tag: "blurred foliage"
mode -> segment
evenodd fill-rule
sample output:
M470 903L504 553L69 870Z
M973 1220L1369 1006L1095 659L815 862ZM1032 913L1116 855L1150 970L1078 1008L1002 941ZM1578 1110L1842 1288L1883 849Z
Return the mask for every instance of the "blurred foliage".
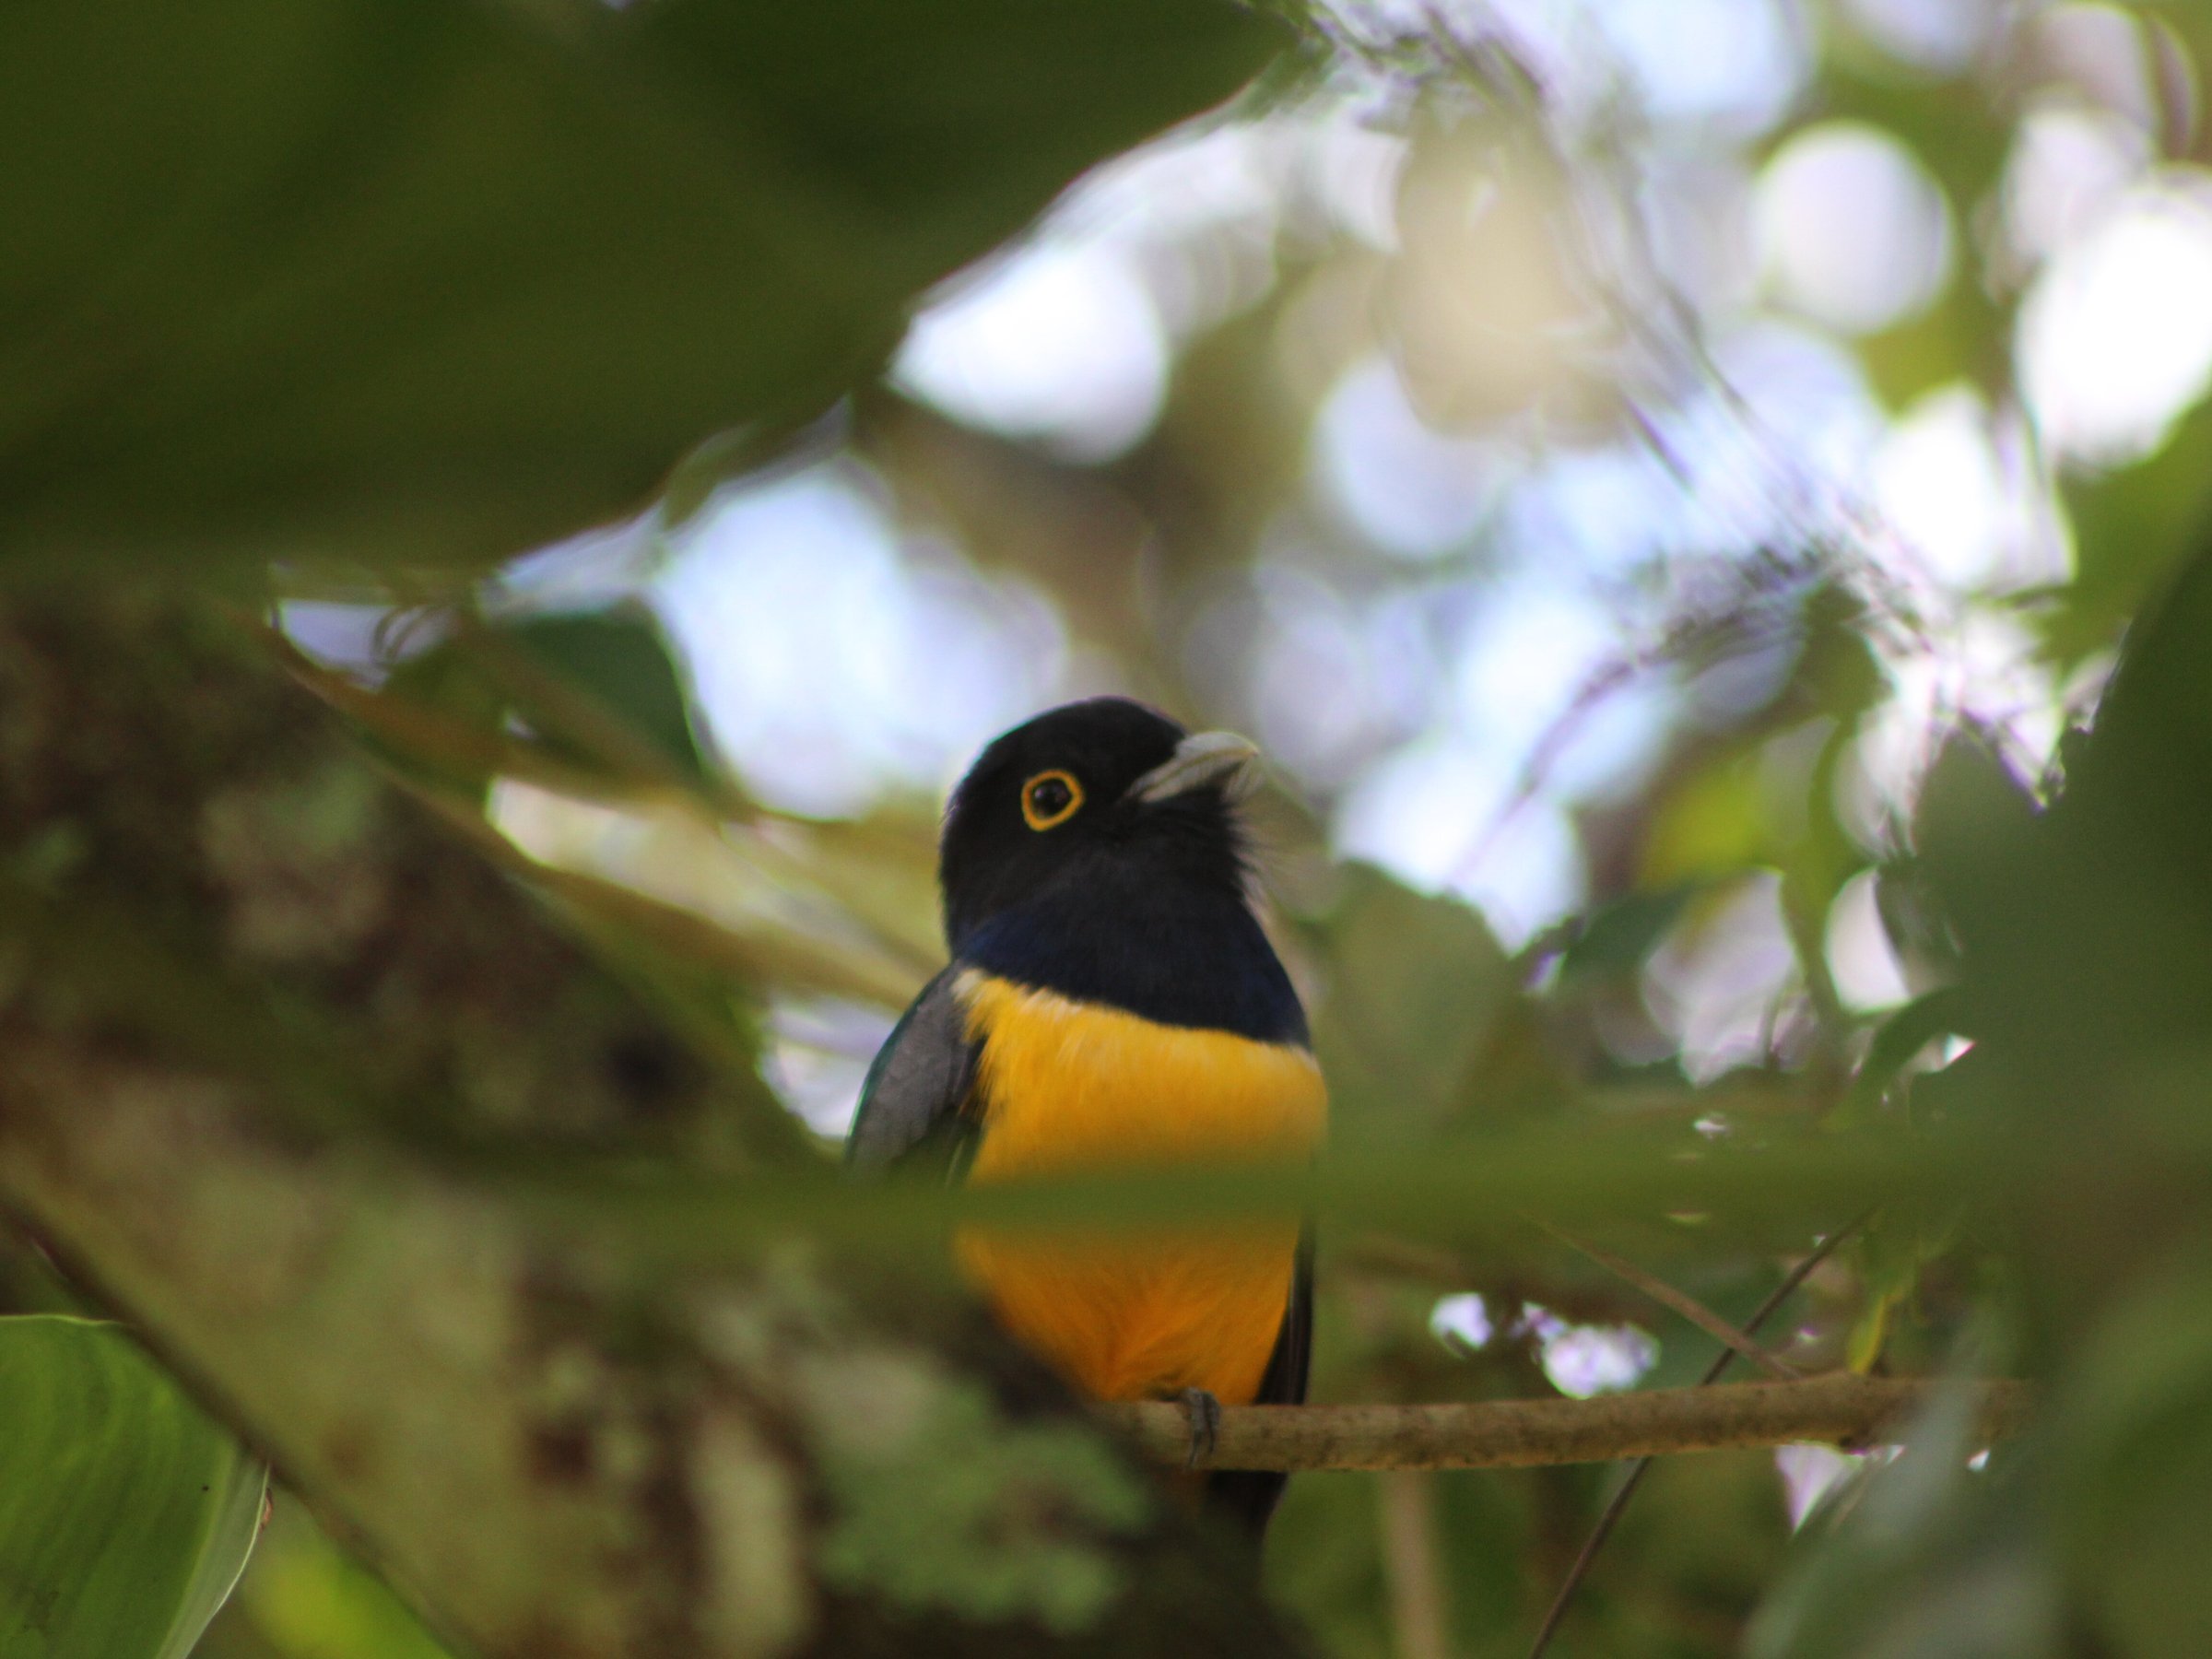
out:
M1275 18L1207 4L452 6L225 3L183 13L26 11L0 27L0 190L18 228L0 260L0 559L26 576L96 562L376 615L371 648L295 665L387 765L685 1018L717 1063L764 1077L824 1130L898 1006L937 964L929 801L894 796L843 822L781 811L719 756L692 672L641 595L729 479L838 455L870 477L917 559L942 552L1048 596L1085 686L1124 685L1200 722L1277 724L1286 788L1258 806L1274 925L1306 996L1365 1208L1321 1238L1319 1398L1477 1399L1575 1387L1574 1346L1627 1324L1657 1339L1656 1361L1605 1385L1677 1386L1704 1370L1712 1339L1534 1225L1534 1210L1611 1180L1600 1241L1740 1323L1818 1234L1850 1218L1853 1148L1920 1175L1806 1286L1777 1349L1794 1366L1941 1375L2010 1368L2052 1388L2034 1436L1978 1461L1962 1416L1935 1412L1894 1458L1863 1457L1795 1530L1772 1457L1732 1453L1664 1466L1640 1495L1564 1628L1559 1653L2017 1656L2201 1653L2212 1640L2212 1245L2203 1231L2212 959L2211 412L2198 406L2147 456L2092 466L2036 453L2016 350L2028 277L2002 241L2003 194L2029 118L2057 104L2135 121L2149 166L2200 176L2206 146L2183 106L2212 32L2198 8L1985 7L1979 54L1946 68L1902 62L1849 5L1801 8L1808 76L1766 131L1641 130L1618 101L1570 120L1495 32L1365 33L1324 14L1253 111L1277 120L1349 77L1405 152L1384 238L1308 215L1270 224L1265 281L1181 337L1160 418L1127 453L1093 463L951 418L879 372L922 289L1010 236L1083 168L1236 91L1290 35ZM1622 647L1536 750L1519 794L1569 821L1589 879L1577 913L1512 945L1461 890L1485 827L1432 890L1334 852L1330 826L1360 779L1419 743L1445 690L1382 700L1332 750L1257 691L1256 640L1286 593L1411 622L1390 648L1449 682L1456 625L1517 572L1499 510L1441 551L1381 547L1312 480L1314 436L1348 370L1387 359L1430 431L1529 470L1609 443L1668 465L1719 375L1694 296L1649 275L1631 160L1744 173L1830 119L1868 122L1900 142L1941 190L1960 269L1923 312L1838 343L1889 417L1951 385L1977 393L2072 553L2062 574L1951 592L1883 563L1873 514L1820 518L1816 463L1759 424L1684 497L1726 496L1732 468L1793 506L1750 547L1690 535L1624 578ZM1512 1655L1524 1644L1618 1477L1571 1469L1294 1481L1271 1545L1268 1583L1333 1654ZM288 1504L205 1650L214 1659L339 1659L440 1651L389 1593ZM1673 710L1608 789L1548 793L1547 768L1609 690L1656 684ZM585 599L491 568L537 543L641 510L643 528ZM1753 1189L1775 1147L1839 1157L1833 1192L1687 1210L1669 1178L1725 1164ZM2066 739L1963 693L1968 638L2019 641L2030 712ZM2137 53L2136 112L2051 41L2076 25ZM1532 1214L1466 1214L1449 1183L1518 1169ZM44 1269L0 1256L9 1307L53 1306ZM1879 995L1849 982L1848 926L1896 971ZM1440 1324L1440 1299L1479 1293L1485 1335ZM1225 233L1189 260L1217 276L1249 253ZM663 1239L631 1188L606 1214ZM8 853L30 882L56 847Z
M1013 231L1077 169L1237 89L1284 37L1252 14L1183 0L1038 7L981 0L944 12L866 0L802 9L703 3L444 6L428 0L231 1L186 10L126 4L72 13L15 12L0 29L0 185L15 229L0 264L0 359L8 365L0 440L10 556L173 570L269 559L479 566L643 500L697 443L724 432L718 453L745 453L747 435L812 418L895 343L908 299Z

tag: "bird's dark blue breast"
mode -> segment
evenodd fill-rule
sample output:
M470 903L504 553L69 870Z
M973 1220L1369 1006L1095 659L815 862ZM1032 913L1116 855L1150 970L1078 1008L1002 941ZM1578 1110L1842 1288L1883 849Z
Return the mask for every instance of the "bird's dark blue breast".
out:
M1294 989L1260 925L1239 896L1094 868L1081 883L1071 883L991 918L955 945L956 959L1008 980L1084 1002L1105 1004L1164 1025L1228 1031L1261 1041L1308 1045L1307 1023Z

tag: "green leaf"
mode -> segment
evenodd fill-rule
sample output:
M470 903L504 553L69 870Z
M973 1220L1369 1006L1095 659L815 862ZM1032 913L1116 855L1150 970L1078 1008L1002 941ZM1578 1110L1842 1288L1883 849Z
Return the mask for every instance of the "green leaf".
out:
M1844 1101L1828 1120L1837 1126L1862 1124L1873 1112L1901 1071L1933 1040L1959 1030L1960 998L1955 987L1946 986L1925 994L1900 1006L1877 1030Z
M2212 978L2204 942L2212 935L2212 882L2204 855L2204 827L2212 816L2212 665L2203 645L2212 626L2212 558L2201 558L2173 585L2159 606L2138 624L2088 738L2069 749L2065 787L2055 803L2040 813L1991 757L1968 742L1951 744L1924 787L1916 825L1925 870L1963 949L1961 1018L1990 1065L2003 1071L2007 1111L2069 1126L2091 1100L2104 1124L2153 1106L2147 1078L2200 1053Z
M2075 527L2080 567L2074 581L2055 592L2041 626L2053 655L2068 665L2114 643L2121 632L2202 538L2208 510L2212 510L2212 403L2184 416L2161 451L2139 465L2111 471L2065 478L2065 504Z
M956 6L845 0L799 6L667 0L640 6L454 4L452 0L113 0L87 7L9 7L0 25L0 562L109 560L144 569L283 559L483 565L639 505L702 440L789 427L817 414L888 353L915 294L1010 235L1083 168L1235 93L1287 39L1281 25L1218 0L969 0Z
M2204 1565L2212 1544L2212 1261L2199 1238L2125 1296L2091 1337L2060 1395L2058 1490L2052 1504L2070 1561L2072 1580L2112 1652L2134 1654L2202 1653L2212 1641L2212 1597L2206 1594Z
M659 625L641 608L620 607L601 613L541 616L524 618L504 630L517 644L604 712L677 777L695 783L708 777L709 768L691 721L684 686Z
M722 785L692 721L685 684L660 625L644 606L625 603L599 612L529 615L488 622L462 615L454 635L401 663L383 682L382 693L404 702L432 741L413 746L384 737L384 750L411 771L424 771L455 786L480 792L500 773L518 774L534 762L579 789L713 788ZM441 752L436 736L455 732L465 740Z
M1562 989L1630 980L1637 974L1705 884L1693 881L1675 884L1655 891L1636 891L1601 906L1583 920L1578 934L1561 957L1558 982Z
M1640 880L1648 888L1709 885L1716 879L1760 864L1771 844L1767 801L1757 771L1747 757L1724 754L1717 764L1704 765L1677 782L1658 803L1644 847Z
M1327 962L1329 983L1315 1027L1315 1045L1335 1097L1347 1105L1338 1121L1382 1131L1434 1130L1456 1115L1474 1079L1475 1065L1515 991L1512 966L1478 912L1458 900L1419 894L1370 865L1348 866L1344 896L1314 935Z
M264 1465L197 1407L117 1325L64 1316L0 1318L0 1659L183 1659L238 1579L260 1523L266 1473Z

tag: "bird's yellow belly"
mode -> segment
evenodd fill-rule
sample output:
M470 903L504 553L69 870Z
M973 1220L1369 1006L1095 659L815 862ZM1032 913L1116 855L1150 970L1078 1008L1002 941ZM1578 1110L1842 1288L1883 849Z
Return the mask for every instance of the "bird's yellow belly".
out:
M986 1182L1077 1170L1297 1159L1318 1146L1325 1122L1325 1091L1316 1065L1305 1051L1213 1031L1174 1028L971 972L959 982L972 1035L982 1040L982 1135L968 1178ZM1300 1229L1288 1221L1122 1232L1105 1238L966 1228L955 1241L959 1260L1004 1324L1094 1398L1135 1400L1203 1387L1231 1405L1254 1398L1288 1308Z

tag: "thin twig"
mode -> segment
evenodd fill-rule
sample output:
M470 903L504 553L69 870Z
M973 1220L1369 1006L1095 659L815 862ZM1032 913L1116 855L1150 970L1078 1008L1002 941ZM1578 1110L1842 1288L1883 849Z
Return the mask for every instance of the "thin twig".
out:
M1543 1230L1636 1288L1650 1299L1671 1310L1778 1381L1793 1381L1804 1373L1761 1347L1756 1341L1692 1297L1623 1258L1546 1223L1538 1223Z
M1794 1381L1805 1373L1759 1347L1755 1341L1700 1301L1628 1261L1544 1222L1535 1222L1539 1228L1753 1362L1776 1381ZM1353 1244L1348 1256L1355 1262L1455 1286L1472 1282L1477 1275L1461 1257L1450 1252L1381 1236L1369 1236Z
M1653 1463L1649 1455L1638 1459L1607 1505L1562 1583L1532 1643L1528 1659L1542 1659L1575 1593ZM1870 1216L1864 1214L1818 1242L1753 1313L1743 1327L1747 1335L1755 1335L1761 1327L1841 1245L1865 1225ZM1735 1357L1734 1348L1724 1347L1700 1381L1700 1388L1716 1382Z
M1187 1408L1176 1402L1122 1403L1099 1408L1150 1458L1181 1468L1287 1471L1525 1467L1817 1441L1853 1447L1877 1443L1941 1391L1960 1385L1946 1381L1869 1378L1843 1371L1791 1382L1645 1391L1582 1399L1546 1398L1431 1404L1225 1406L1210 1447L1193 1457ZM1972 1384L1980 1402L1983 1431L1994 1438L2017 1430L2032 1403L2027 1383L1999 1380Z

